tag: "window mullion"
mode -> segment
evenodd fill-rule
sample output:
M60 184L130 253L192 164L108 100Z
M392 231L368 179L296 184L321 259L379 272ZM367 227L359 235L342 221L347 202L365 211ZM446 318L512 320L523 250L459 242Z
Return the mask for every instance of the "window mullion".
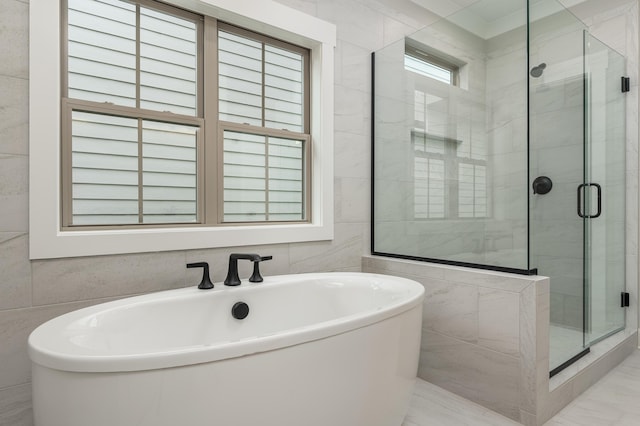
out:
M140 28L141 24L140 11L141 7L138 3L136 6L136 71L136 108L140 108L141 105L140 100L141 93L140 92L140 80L141 82L140 73L140 32L141 34Z
M63 101L63 107L61 112L64 118L62 125L62 137L61 141L62 151L61 163L62 167L61 174L62 186L61 190L62 194L62 227L71 225L73 216L72 212L73 208L72 173L72 109L64 99Z
M265 99L266 93L266 44L262 42L262 58L261 62L262 74L262 85L261 89L262 107L262 126L266 128L266 115L265 111L266 107L266 103ZM269 221L269 140L269 136L265 135L265 206L265 221Z
M142 119L138 117L138 223L142 224L144 223L143 190L143 141ZM141 23L140 4L136 4L136 9L136 88L136 108L140 109L141 105L140 100L141 93L140 92L140 46L141 30L140 32Z
M265 220L269 222L269 216L270 212L269 207L269 143L270 137L265 135Z
M204 197L204 222L208 224L215 224L222 221L223 215L223 139L223 134L220 128L219 118L218 49L218 22L214 18L205 17L204 25L203 50L204 75L203 88L210 88L205 96L202 89L204 108L203 116L206 124L204 135L203 151L204 167L198 167L198 171L205 174L202 181L204 189L200 192Z
M65 40L61 47L61 98L69 98L69 80L68 76L69 70L69 30L68 7L68 0L62 0L61 4L65 13L62 14L62 21L61 25L62 31L62 40Z
M138 121L138 221L140 224L144 223L143 196L143 154L143 120L139 118Z
M261 77L262 77L261 87L262 93L261 91L262 105L262 126L266 128L266 116L265 112L266 104L265 100L266 88L266 69L265 65L266 59L266 47L265 43L262 43L262 57L261 61L262 73Z

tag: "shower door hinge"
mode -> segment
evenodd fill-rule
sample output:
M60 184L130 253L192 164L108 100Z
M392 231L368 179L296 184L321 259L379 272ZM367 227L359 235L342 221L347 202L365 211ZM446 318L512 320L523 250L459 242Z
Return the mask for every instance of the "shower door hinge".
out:
M627 292L622 292L621 295L621 307L629 307L630 305L630 294Z
M621 77L621 90L623 93L631 91L630 90L630 78L628 77L623 77L625 76Z

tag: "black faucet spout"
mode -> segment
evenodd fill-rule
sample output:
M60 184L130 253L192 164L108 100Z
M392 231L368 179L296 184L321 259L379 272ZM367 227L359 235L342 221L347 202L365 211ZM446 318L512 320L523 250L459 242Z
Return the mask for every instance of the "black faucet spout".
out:
M261 257L260 255L252 253L245 254L239 253L234 253L230 255L230 260L235 260L242 259L249 260L254 262L256 261L260 261Z
M228 286L236 286L242 284L238 274L238 265L237 263L239 259L249 260L254 262L254 267L253 274L249 280L251 282L262 282L263 280L260 274L258 267L259 262L266 260L270 260L272 256L263 257L257 254L249 253L251 254L236 253L230 254L229 261L228 272L224 284Z

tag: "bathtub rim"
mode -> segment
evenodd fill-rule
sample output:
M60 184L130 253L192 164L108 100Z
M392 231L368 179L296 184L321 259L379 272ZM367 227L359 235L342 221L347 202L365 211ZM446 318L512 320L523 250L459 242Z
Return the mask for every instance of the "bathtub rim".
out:
M122 355L95 355L64 353L46 348L46 332L57 331L62 339L63 326L99 312L118 309L124 306L161 301L177 296L192 297L203 291L193 287L189 287L129 297L87 307L64 314L42 324L31 333L28 340L28 353L32 362L42 366L62 371L77 372L121 372L151 370L184 366L212 362L280 349L313 341L327 338L371 325L401 314L421 305L424 297L424 287L416 281L391 275L354 272L292 274L272 277L264 283L245 285L244 292L255 286L262 286L272 284L284 285L298 279L345 278L374 278L395 281L406 285L415 289L407 297L376 310L368 310L326 321L253 338L224 343L216 346L198 345L175 348L170 350ZM226 288L222 283L217 283L216 288L208 291L217 292L238 290Z

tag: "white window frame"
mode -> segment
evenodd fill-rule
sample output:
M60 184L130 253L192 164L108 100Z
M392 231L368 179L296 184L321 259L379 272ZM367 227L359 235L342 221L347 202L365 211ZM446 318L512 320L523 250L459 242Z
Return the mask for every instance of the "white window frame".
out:
M443 58L436 54L427 53L428 48L421 48L414 42L407 41L405 45L404 64L405 70L413 72L448 85L456 86L460 85L459 71L460 66ZM448 81L433 75L429 72L430 67L450 73ZM408 59L416 62L418 66L412 66L406 63ZM421 65L423 69L418 68Z
M311 189L312 221L308 223L245 225L218 227L188 227L108 230L66 231L61 229L60 210L61 168L60 163L61 123L61 70L60 63L61 35L60 0L30 0L30 88L29 102L30 124L30 188L29 193L30 259L39 259L178 250L331 240L334 232L333 193L333 148L334 50L336 43L336 29L334 25L270 0L169 0L168 3L310 49L311 53L311 135L313 142Z

